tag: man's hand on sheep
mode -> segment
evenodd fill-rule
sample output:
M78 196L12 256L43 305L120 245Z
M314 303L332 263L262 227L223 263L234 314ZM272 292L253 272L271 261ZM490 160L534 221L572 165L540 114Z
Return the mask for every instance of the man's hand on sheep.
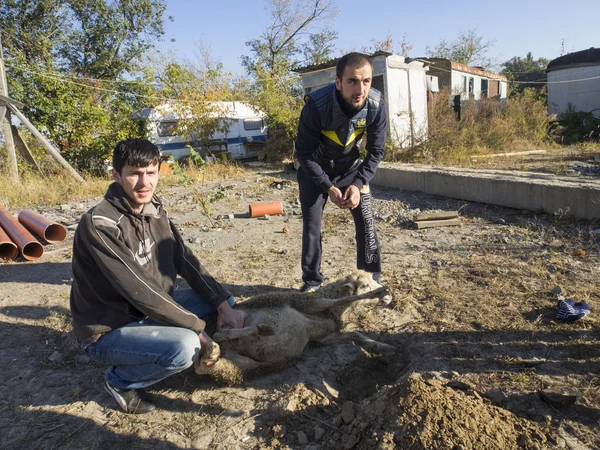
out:
M243 312L236 310L231 307L227 301L221 303L217 308L218 315L217 320L217 329L228 328L242 328L244 325L244 320L245 316Z
M357 207L360 201L360 192L358 187L354 185L350 185L345 191L343 196L342 203L342 207L346 209L353 209Z
M337 187L333 186L328 189L329 200L330 199L331 200L333 204L334 204L340 208L343 208L343 197L341 191Z

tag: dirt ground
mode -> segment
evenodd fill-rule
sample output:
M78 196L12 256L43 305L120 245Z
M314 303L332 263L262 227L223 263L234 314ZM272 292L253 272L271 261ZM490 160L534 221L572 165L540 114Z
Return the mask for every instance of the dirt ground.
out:
M412 192L373 188L375 217L383 254L384 270L382 281L395 296L390 307L357 306L350 312L352 320L345 331L357 330L397 348L396 354L383 356L367 353L354 344L310 345L302 358L281 371L256 378L235 387L222 387L188 370L152 387L151 392L160 409L142 417L123 414L102 387L104 369L80 352L70 336L69 294L71 279L71 241L79 216L100 200L96 198L40 212L68 226L69 236L65 243L47 247L44 256L36 262L14 261L0 265L0 449L108 448L288 449L600 449L600 346L599 223L459 201ZM294 174L256 165L239 179L160 189L161 196L186 240L210 271L242 301L257 292L297 289L300 285L301 217ZM323 224L323 272L331 281L345 275L354 268L354 230L350 214L328 204ZM555 291L572 300L588 302L593 312L582 320L568 324L557 322ZM414 213L459 210L460 226L417 230L411 220ZM246 217L250 202L282 200L285 213L263 220Z

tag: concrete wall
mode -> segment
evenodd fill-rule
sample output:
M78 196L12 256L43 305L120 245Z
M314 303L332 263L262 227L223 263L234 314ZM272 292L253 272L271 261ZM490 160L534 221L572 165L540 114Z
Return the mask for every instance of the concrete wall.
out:
M548 110L549 114L560 114L566 111L570 102L576 111L580 111L589 112L600 107L600 78L585 81L573 82L575 80L587 78L600 77L600 64L591 65L555 70L548 72Z
M427 166L387 163L381 163L372 182L373 185L421 192L453 198L552 214L557 213L588 219L600 219L600 181L591 179L575 179L539 173L502 171L487 171L453 168L438 168Z

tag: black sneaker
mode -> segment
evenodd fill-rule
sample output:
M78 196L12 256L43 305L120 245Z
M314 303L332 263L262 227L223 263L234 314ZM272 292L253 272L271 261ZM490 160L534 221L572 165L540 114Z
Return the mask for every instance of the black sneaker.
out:
M133 389L124 389L118 388L105 381L104 389L110 393L124 412L132 414L142 414L150 412L156 409L156 407L150 400L147 395L143 390Z
M320 285L309 285L306 283L304 283L300 289L299 290L299 291L304 293L305 292L309 293L316 292L320 289Z

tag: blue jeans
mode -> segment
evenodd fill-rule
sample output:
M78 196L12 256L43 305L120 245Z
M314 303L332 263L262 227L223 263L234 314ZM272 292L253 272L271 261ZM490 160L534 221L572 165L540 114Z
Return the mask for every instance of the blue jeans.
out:
M184 370L192 365L200 350L199 335L193 330L160 324L150 319L146 319L139 322L135 322L109 332L96 342L88 346L85 351L91 359L109 366L104 379L117 388L128 389L139 389L147 387ZM184 308L203 319L216 313L215 307L192 289L174 290L173 299ZM233 307L234 300L231 296L227 302Z

